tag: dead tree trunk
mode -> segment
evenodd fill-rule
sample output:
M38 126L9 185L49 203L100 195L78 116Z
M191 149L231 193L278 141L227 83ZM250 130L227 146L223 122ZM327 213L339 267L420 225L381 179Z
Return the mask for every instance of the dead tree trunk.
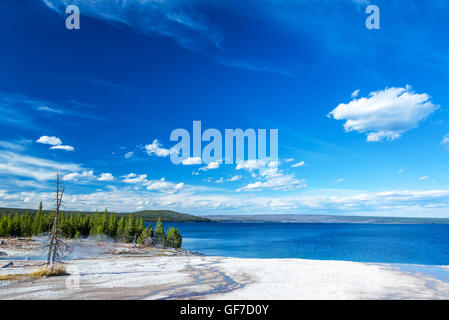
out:
M60 238L60 232L58 222L59 224L59 214L63 196L64 192L64 187L60 188L59 173L57 173L56 190L56 205L54 217L53 226L49 238L47 264L53 266L56 262L60 262L64 251L65 245Z

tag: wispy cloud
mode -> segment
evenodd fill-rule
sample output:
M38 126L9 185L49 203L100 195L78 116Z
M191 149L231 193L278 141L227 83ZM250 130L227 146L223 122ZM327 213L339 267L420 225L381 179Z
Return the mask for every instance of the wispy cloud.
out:
M78 172L82 171L82 167L80 165L67 163L63 163L25 155L10 151L0 151L0 172L5 175L28 178L40 181L46 181L56 179L56 172L66 173L73 172Z
M33 119L30 114L30 110L33 106L27 101L27 97L21 95L4 93L0 93L0 122L6 124L20 127L28 129L30 124L34 124Z
M11 149L9 150L0 150L0 173L1 177L0 182L9 181L17 181L16 185L21 184L22 188L29 186L38 187L45 187L44 182L52 181L56 179L56 174L59 173L62 179L67 182L86 181L113 181L114 179L111 173L101 173L99 176L95 175L94 171L86 168L79 164L55 161L23 154Z
M249 159L251 160L242 161L238 161L236 166L236 170L242 170L242 169L246 170L251 171L263 168L268 165L266 160L258 159Z
M92 170L89 171L75 172L67 174L63 176L63 181L77 181L83 179L88 180L92 180L96 179L95 175L94 175Z
M223 66L253 72L261 72L275 74L290 77L302 67L297 61L280 61L271 57L263 57L263 53L259 57L232 54L224 48L224 30L226 26L217 22L211 17L210 12L206 7L214 7L218 3L211 2L206 5L201 1L193 0L188 2L176 0L125 0L121 1L99 0L41 0L47 7L62 15L66 6L70 4L78 5L82 14L104 21L118 28L125 26L137 33L152 37L158 36L172 39L181 46L189 50L200 51L210 58ZM247 11L258 12L257 8L248 3ZM229 2L228 5L232 12L236 3ZM263 2L258 6L264 6Z
M128 151L130 152L125 153L124 158L127 159L131 159L129 158L133 157L134 153L133 151Z
M38 106L37 109L39 111L43 111L53 113L59 114L64 113L60 110L59 110L46 106Z
M358 89L354 91L351 95L351 96L353 99L357 97L359 94L360 90Z
M242 177L239 175L235 175L233 176L226 181L232 182L240 180Z
M265 161L258 159L252 160L242 161L237 164L236 170L245 170L251 173L252 177L256 179L256 181L248 184L236 190L237 192L244 191L259 191L269 189L287 191L307 187L306 181L303 179L301 180L296 178L294 174L287 174L278 167L279 163L272 161Z
M241 59L234 58L216 57L215 60L219 63L225 66L238 69L255 72L265 72L282 75L282 76L291 77L295 71L299 68L298 65L282 67L275 65L270 66L271 63L267 61L258 62L253 60L240 58Z
M58 145L50 147L51 150L62 150L72 152L74 151L74 147L73 146L65 145Z
M292 168L301 167L305 165L305 162L303 161L296 163L291 166Z
M336 185L334 184L339 184L346 181L346 179L344 178L340 178L336 180L331 183L331 184Z
M163 36L173 39L182 46L189 49L194 50L198 49L206 45L212 45L213 47L220 48L222 39L221 35L213 26L204 15L202 15L189 4L180 1L140 0L129 0L121 1L99 0L94 1L88 0L42 0L49 8L62 14L68 4L75 4L79 6L81 12L85 15L100 19L119 27L124 25L142 34L152 36Z
M175 151L172 149L168 149L164 148L160 142L156 139L152 142L152 143L145 146L145 149L148 155L153 156L151 155L155 155L159 157L166 157Z
M444 136L441 142L442 145L446 147L445 148L449 149L449 134L448 134Z
M0 148L5 149L16 151L21 151L25 150L26 146L27 145L33 142L30 140L24 139L20 139L22 140L10 141L0 141Z
M159 180L149 180L147 181L143 184L147 190L151 190L161 192L169 192L169 193L178 191L184 187L184 183L174 183L166 181L164 177Z
M146 208L164 208L197 214L210 214L211 210L215 213L232 213L236 211L249 214L254 213L291 213L368 215L393 216L438 217L448 217L447 210L447 203L449 199L449 190L430 190L424 191L402 190L375 192L351 192L347 194L329 194L324 189L317 195L290 195L272 196L258 195L250 197L242 193L226 194L196 194L181 188L174 192L156 192L144 188L140 190L125 188L113 188L109 190L94 191L89 193L79 193L67 191L64 198L65 209L78 210L92 210L108 208L124 212ZM54 195L52 191L44 192L29 191L21 192L12 192L0 189L0 205L8 207L37 207L41 200L47 205L53 202ZM165 183L160 180L153 180L149 189L156 183ZM170 186L171 190L176 189L176 184Z
M73 117L103 121L109 121L105 119L88 113L77 111L75 105L70 102L65 103L66 107L65 108L61 107L56 103L44 100L33 98L25 94L16 94L0 92L0 123L2 123L28 130L42 130L39 119L58 116L59 117Z

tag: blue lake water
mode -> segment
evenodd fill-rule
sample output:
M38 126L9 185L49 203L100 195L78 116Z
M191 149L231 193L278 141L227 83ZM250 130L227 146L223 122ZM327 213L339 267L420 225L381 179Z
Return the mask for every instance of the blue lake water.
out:
M195 251L207 255L249 258L293 258L331 260L340 260L366 262L421 264L428 265L449 265L449 225L428 224L424 225L374 224L326 224L304 223L164 223L164 227L173 226L179 228L183 237L183 248Z

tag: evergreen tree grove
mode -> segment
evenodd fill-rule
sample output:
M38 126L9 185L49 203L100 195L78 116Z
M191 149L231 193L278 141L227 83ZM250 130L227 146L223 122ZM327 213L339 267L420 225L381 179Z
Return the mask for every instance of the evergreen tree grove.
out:
M182 238L179 230L171 227L165 232L161 219L159 218L154 230L150 224L147 228L142 217L131 215L118 215L105 210L102 214L98 213L90 215L81 212L66 214L61 211L58 222L63 237L70 239L73 238L93 237L98 238L108 237L118 241L131 242L136 239L139 244L149 243L145 240L150 239L157 244L170 247L180 248L182 244ZM22 237L37 236L46 233L51 229L53 223L52 219L52 213L48 211L43 211L41 202L38 211L34 214L25 213L21 214L16 213L4 215L0 215L0 237Z

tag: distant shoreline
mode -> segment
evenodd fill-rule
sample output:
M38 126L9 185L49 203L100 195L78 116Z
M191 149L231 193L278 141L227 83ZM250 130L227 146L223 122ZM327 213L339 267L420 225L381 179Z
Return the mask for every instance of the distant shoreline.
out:
M307 214L280 214L240 215L197 215L189 214L168 210L150 210L122 212L117 212L108 209L109 212L113 212L122 215L132 214L136 216L142 216L145 223L155 223L160 216L162 222L173 222L177 223L182 222L217 222L224 223L228 222L241 223L320 223L327 224L331 223L354 224L449 224L449 218L398 217L360 216L317 215ZM13 213L26 214L35 214L38 210L26 208L0 208L0 215ZM65 210L64 212L68 214L81 212L90 215L97 213L95 212ZM51 209L43 211L51 213Z
M427 218L389 217L357 216L345 216L323 215L291 214L272 215L209 215L203 216L214 222L230 222L253 223L324 223L367 224L449 224L449 218Z

